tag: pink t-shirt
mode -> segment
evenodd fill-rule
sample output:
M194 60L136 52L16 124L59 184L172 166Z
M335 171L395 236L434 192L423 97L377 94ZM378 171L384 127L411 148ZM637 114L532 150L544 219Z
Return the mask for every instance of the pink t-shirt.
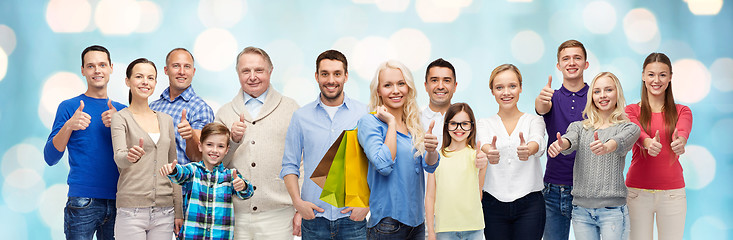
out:
M641 135L632 149L633 155L626 179L626 186L634 188L664 190L684 188L685 186L681 165L679 161L679 157L670 148L671 139L668 136L672 134L665 132L664 113L652 113L649 129L644 130L639 121L640 111L640 107L637 103L626 106L625 111L629 119L641 128ZM678 119L675 129L676 128L680 137L688 138L692 127L692 115L691 111L687 106L676 104ZM659 131L662 148L661 152L655 157L649 155L647 151L643 147L642 142L647 138L653 138L657 130Z

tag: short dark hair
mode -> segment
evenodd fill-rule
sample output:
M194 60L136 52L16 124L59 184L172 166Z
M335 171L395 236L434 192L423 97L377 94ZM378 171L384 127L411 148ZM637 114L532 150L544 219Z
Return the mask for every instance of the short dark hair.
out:
M558 47L557 54L557 59L559 63L560 56L560 52L564 49L566 48L577 47L581 48L583 55L584 60L587 60L587 53L585 48L583 44L580 42L576 40L571 39L564 42Z
M425 78L426 83L428 80L428 75L431 68L436 67L443 67L448 68L452 71L453 75L454 81L456 80L456 75L454 66L449 62L445 60L442 58L438 58L429 64L426 69Z
M175 48L169 52L166 56L165 61L166 61L166 65L168 65L168 61L171 55L174 51L184 51L188 53L191 57L193 62L195 60L191 52L185 48L179 47L180 48Z
M81 66L83 67L85 63L84 62L84 57L88 52L93 51L97 51L106 53L108 60L108 61L111 65L111 59L109 51L105 47L98 45L93 45L84 49L81 54Z
M135 65L147 63L152 65L156 73L156 78L157 76L157 69L154 63L154 62L151 61L145 58L139 58L134 60L127 66L126 73L126 77L129 79L132 75L132 71ZM128 94L128 102L131 103L132 95L130 90Z
M213 123L206 124L202 130L201 129L200 142L203 143L209 136L214 135L220 134L222 135L226 135L227 139L231 138L230 137L230 132L228 128L224 125L220 123L216 122L211 122ZM226 141L227 146L229 146L229 141Z
M316 72L319 72L320 62L325 59L333 60L342 62L345 74L346 73L348 73L348 63L346 58L344 54L336 50L327 50L322 53L317 57L316 62Z

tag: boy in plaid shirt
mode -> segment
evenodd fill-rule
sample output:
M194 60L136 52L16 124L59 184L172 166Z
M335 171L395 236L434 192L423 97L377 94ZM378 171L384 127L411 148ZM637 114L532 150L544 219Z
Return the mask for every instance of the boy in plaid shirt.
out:
M199 148L202 152L202 161L179 166L174 162L160 169L161 174L169 177L172 182L179 184L183 184L190 181L192 186L185 216L181 239L205 239L209 240L232 239L234 222L232 199L234 195L242 199L249 199L253 194L252 185L238 174L236 169L227 169L220 163L229 150L230 131L221 123L209 123L202 130Z

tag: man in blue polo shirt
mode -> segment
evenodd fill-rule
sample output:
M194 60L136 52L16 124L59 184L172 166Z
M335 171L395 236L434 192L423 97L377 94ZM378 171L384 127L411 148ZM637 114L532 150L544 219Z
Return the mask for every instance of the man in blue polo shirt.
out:
M284 179L288 191L298 215L302 218L301 232L304 239L366 239L366 215L369 208L337 208L319 199L321 188L309 178L324 155L343 130L354 129L360 117L368 113L366 105L345 96L343 89L344 85L348 79L347 62L346 58L342 53L335 50L329 50L322 53L317 57L315 77L320 89L320 94L316 100L299 109L293 114L287 133L280 177ZM302 192L299 188L298 177L304 177ZM300 176L301 157L304 165L304 176Z
M585 107L587 100L588 85L584 82L583 71L588 68L587 54L583 44L575 40L569 40L562 43L558 48L557 57L558 61L557 68L562 72L563 78L562 86L556 91L551 88L552 76L535 101L536 112L544 118L549 143L556 141L556 133L565 134L567 128L571 122L578 121L583 119L582 113ZM573 167L575 156L574 152L566 156L561 154L554 158L548 156L544 181L545 188L543 190L546 208L546 219L543 240L568 239L572 209L572 197L571 193L573 181Z
M114 239L114 228L116 213L116 195L119 173L113 158L110 127L112 115L127 106L120 103L113 102L108 98L107 87L113 68L108 50L101 46L95 45L85 48L81 55L82 62L81 73L86 78L87 88L85 93L73 98L66 100L59 104L51 132L44 148L44 159L49 166L53 166L59 162L67 148L69 152L68 157L70 169L67 181L69 187L67 203L64 209L64 232L67 239L87 239L91 240L96 232L96 239L103 240Z

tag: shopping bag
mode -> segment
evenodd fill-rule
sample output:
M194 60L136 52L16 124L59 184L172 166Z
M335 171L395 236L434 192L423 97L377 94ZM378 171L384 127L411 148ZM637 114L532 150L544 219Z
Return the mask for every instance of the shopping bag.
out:
M329 172L331 167L332 162L338 151L341 144L342 139L344 135L344 131L341 134L331 146L324 156L323 156L321 160L312 174L310 179L323 189Z
M368 160L362 148L359 144L357 137L357 129L345 131L346 135L344 138L346 147L344 160L345 180L345 206L352 207L369 207L369 202L370 190L367 182Z
M344 165L345 161L344 159L346 148L346 141L343 140L344 133L342 133L339 138L341 138L340 144L336 153L332 160L331 166L325 181L322 192L319 199L336 207L344 207L345 201L344 202L345 192L345 176Z

